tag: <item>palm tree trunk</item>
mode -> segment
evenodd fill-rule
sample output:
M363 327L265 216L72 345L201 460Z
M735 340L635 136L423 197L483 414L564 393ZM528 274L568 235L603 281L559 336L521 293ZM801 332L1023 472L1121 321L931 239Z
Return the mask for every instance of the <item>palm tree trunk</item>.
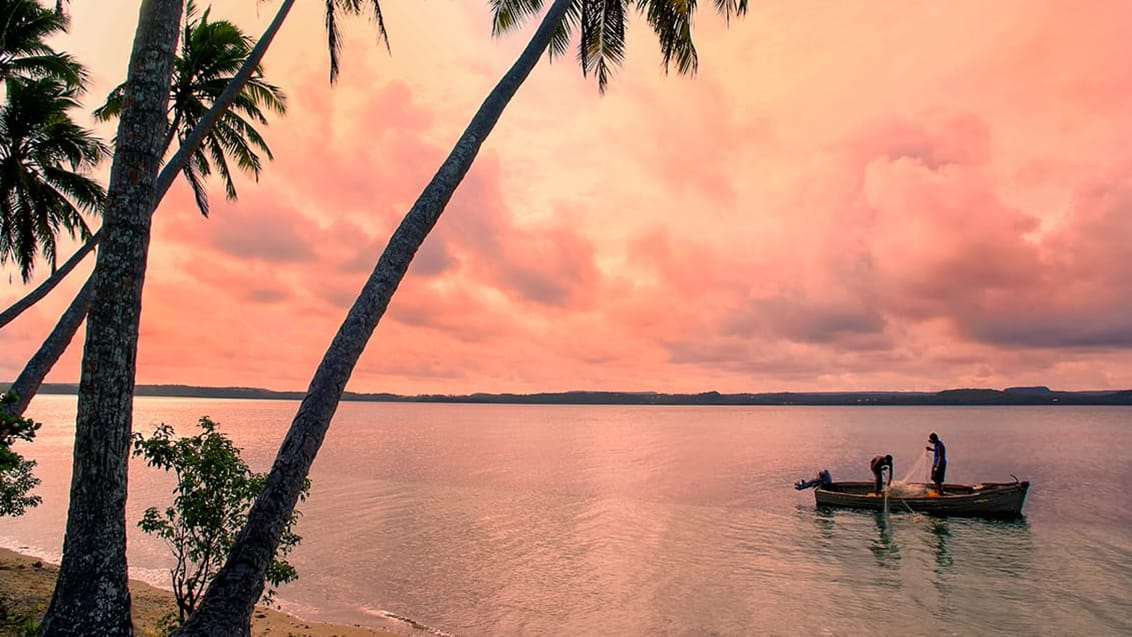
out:
M93 289L93 279L88 279L40 348L30 360L10 388L16 392L18 398L15 404L8 407L9 414L21 416L40 387L44 379L67 348L87 314Z
M396 230L322 360L277 455L265 487L250 512L249 517L226 562L211 583L194 615L174 635L248 635L252 611L263 590L266 572L342 394L357 361L415 255L475 159L480 148L515 93L538 62L573 0L555 0L523 53L486 98L453 149Z
M93 234L87 242L59 268L55 272L32 291L19 300L0 314L0 329L5 326L49 293L59 283L97 246L101 233L101 229Z
M161 142L166 130L166 106L184 2L180 0L142 0L129 68L124 109L120 119L99 251L93 278L93 295L88 319L77 411L73 470L63 555L54 593L42 626L42 636L77 635L129 636L133 634L127 575L125 506L138 330L157 174L161 161Z

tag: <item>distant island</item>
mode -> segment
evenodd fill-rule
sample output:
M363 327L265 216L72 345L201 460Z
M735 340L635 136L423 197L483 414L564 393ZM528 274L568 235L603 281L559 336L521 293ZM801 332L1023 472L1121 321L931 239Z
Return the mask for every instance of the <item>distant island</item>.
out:
M713 391L691 394L673 394L653 392L574 391L524 394L504 393L478 393L462 395L428 394L409 396L386 393L369 393L345 392L341 400L359 402L591 405L749 406L762 405L779 406L792 405L815 406L870 406L1052 405L1132 405L1132 390L1058 391L1042 386L1002 389L952 389L935 392L791 392L725 394ZM180 385L137 385L135 396L246 399L302 400L304 393L297 391L280 391L243 387L203 387ZM78 394L78 384L46 383L38 391L42 394Z

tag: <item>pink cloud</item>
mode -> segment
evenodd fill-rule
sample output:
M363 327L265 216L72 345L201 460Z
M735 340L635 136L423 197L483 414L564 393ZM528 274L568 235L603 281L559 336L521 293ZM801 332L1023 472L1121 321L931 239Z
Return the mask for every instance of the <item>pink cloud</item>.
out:
M561 206L554 210L548 222L520 224L515 217L523 212L509 206L501 189L501 165L493 155L482 156L461 185L428 242L436 242L444 246L436 249L453 262L459 262L469 275L495 288L514 301L556 306L586 307L591 295L600 284L600 276L594 263L594 247L571 226L571 214Z
M1132 8L1110 3L1101 12L1066 3L845 4L803 1L761 3L727 29L706 12L696 24L702 71L695 80L663 75L648 27L634 24L626 66L603 98L570 58L537 68L513 101L409 271L351 382L351 390L408 392L529 391L584 388L746 391L792 389L936 388L960 385L1046 384L1069 388L1127 386L1131 266L1124 239L1132 231L1128 103L1132 95L1131 45L1123 30ZM240 201L227 204L216 191L211 219L201 219L180 185L156 218L143 315L139 381L302 388L391 234L488 91L524 43L524 33L489 41L486 6L389 8L393 55L374 45L372 25L350 22L342 81L329 89L319 7L302 5L267 58L267 72L291 97L290 114L263 130L276 155L258 183L240 178ZM75 52L93 63L101 95L124 70L132 25L103 16L136 14L125 0L105 0L96 7L73 6ZM0 333L0 377L13 377L69 298L50 301ZM234 5L224 10L257 32L270 12ZM52 379L77 379L77 346ZM18 298L23 287L0 287L0 300Z

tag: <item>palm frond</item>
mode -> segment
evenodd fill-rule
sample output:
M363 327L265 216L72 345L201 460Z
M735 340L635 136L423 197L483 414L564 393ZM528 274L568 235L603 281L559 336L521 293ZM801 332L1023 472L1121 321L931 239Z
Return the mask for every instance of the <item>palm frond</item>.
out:
M572 32L581 29L583 18L583 12L588 0L577 0L569 6L563 19L557 26L547 50L548 57L552 62L555 58L565 55L569 48L570 40Z
M209 157L211 163L224 185L227 199L236 199L237 195L234 184L231 172L228 165L227 155L225 151L231 148L230 144L225 143L225 140L220 139L215 136L211 136L205 140L203 145Z
M58 233L65 230L72 235L89 236L90 230L82 213L99 213L105 205L105 193L101 185L87 175L108 153L107 147L89 131L70 120L69 112L77 106L76 94L79 88L50 77L34 79L11 77L7 81L8 101L0 106L0 197L4 203L0 215L0 262L15 261L26 282L33 271L37 253L55 269Z
M228 21L211 19L210 10L198 11L195 3L191 2L171 83L169 140L183 142L208 112L242 66L255 45L255 40ZM263 137L254 126L268 123L267 112L286 114L286 95L279 87L266 81L260 66L237 95L190 158L182 174L191 188L199 210L207 217L209 210L206 187L208 178L214 174L221 178L227 198L236 198L236 188L230 166L258 178L263 158L272 159L273 155ZM105 105L96 111L98 118L107 119L121 113L121 88L112 91ZM334 10L361 11L367 4L361 1L327 0L328 17L332 18ZM375 16L380 17L379 9L375 8Z
M32 78L50 77L59 79L76 88L85 87L90 78L84 66L71 55L62 53L46 53L37 55L27 55L10 61L7 65L8 72L14 75Z
M542 7L544 0L489 0L489 4L492 14L492 36L498 36L511 31L519 27L528 19L537 14Z
M627 6L625 0L597 0L586 3L580 33L578 60L585 76L592 72L598 79L599 91L605 92L614 68L621 66L624 60L627 19Z
M372 18L377 26L379 42L384 42L388 51L390 45L379 0L326 0L325 17L325 23L330 61L330 79L331 83L335 82L339 73L341 50L341 35L337 21L337 13L341 11L347 14L358 15L365 11L367 6L372 10Z
M182 172L193 193L195 202L202 215L207 218L209 213L209 204L206 191L199 170L199 162L187 161ZM207 166L207 160L203 164Z
M338 77L339 71L339 60L341 53L341 34L337 23L337 19L336 15L337 11L335 0L326 0L325 27L327 35L327 43L329 54L329 66L330 82L334 83Z
M51 185L58 195L59 199L73 201L76 206L90 213L100 213L104 210L107 199L106 191L98 181L88 176L51 166L46 166L43 172L45 182ZM77 217L81 218L76 208L75 213Z
M738 17L745 15L747 11L747 0L714 0L714 4L717 12L724 16L725 21L728 25L733 16Z
M664 67L667 72L674 64L680 74L694 74L698 67L698 57L691 34L692 16L696 8L696 0L637 0L638 9L644 13L660 44Z
M68 54L56 52L48 42L54 37L68 29L68 19L59 12L43 7L35 0L4 0L0 5L0 83L16 77L33 78L52 78L81 91L88 79L85 69L77 60Z
M124 83L114 88L108 95L104 104L93 111L93 114L97 121L106 122L116 118L120 116L123 105L125 85Z

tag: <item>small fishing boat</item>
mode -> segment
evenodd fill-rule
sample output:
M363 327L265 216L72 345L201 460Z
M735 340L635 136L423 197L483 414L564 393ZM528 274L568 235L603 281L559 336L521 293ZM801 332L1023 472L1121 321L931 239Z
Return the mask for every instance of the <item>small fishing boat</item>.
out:
M936 493L933 485L917 483L890 487L887 499L887 506L890 511L908 511L947 516L1009 518L1020 517L1030 483L1015 479L1014 483L944 484L942 496ZM815 487L815 497L817 506L876 510L883 510L886 505L886 497L875 493L875 483L871 481L854 482L831 482Z

